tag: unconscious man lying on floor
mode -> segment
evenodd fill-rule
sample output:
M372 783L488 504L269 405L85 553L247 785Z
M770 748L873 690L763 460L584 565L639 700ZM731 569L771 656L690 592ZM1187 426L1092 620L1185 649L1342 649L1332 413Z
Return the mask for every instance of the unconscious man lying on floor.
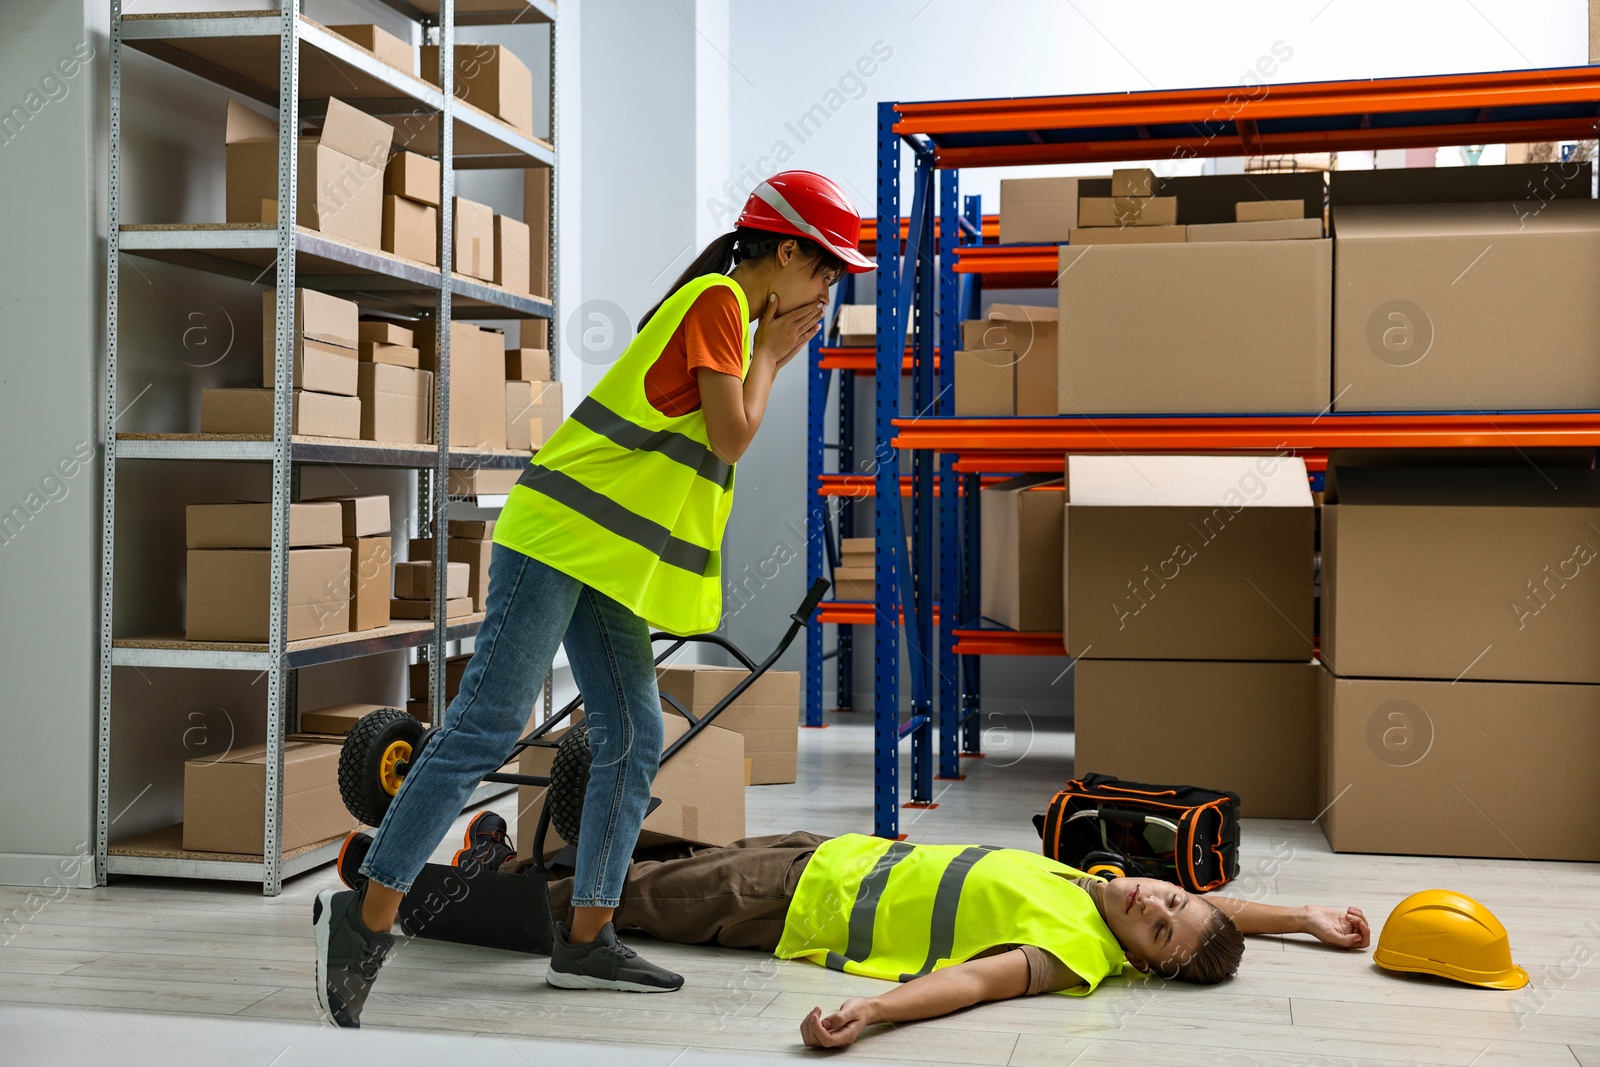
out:
M1205 985L1233 976L1243 955L1243 934L1304 932L1339 948L1366 948L1369 926L1360 908L1279 907L1217 896L1201 897L1171 883L1147 878L1100 879L1025 850L985 846L919 845L854 834L833 838L797 832L737 841L725 848L680 846L639 853L628 872L614 926L670 942L760 949L785 959L805 959L847 973L906 983L875 996L849 999L832 1015L815 1008L800 1024L807 1045L830 1047L850 1044L870 1024L932 1018L978 1003L1046 992L1085 995L1125 968ZM565 916L570 904L571 878L551 877L551 913ZM619 968L631 950L617 943Z

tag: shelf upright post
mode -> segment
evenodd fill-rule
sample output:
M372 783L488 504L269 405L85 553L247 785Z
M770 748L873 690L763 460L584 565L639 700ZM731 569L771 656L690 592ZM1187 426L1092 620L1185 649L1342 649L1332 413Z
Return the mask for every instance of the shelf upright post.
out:
M441 189L439 250L441 281L436 307L435 426L436 459L431 484L430 521L433 555L433 632L430 643L429 700L431 723L443 723L447 705L445 672L447 620L446 613L450 451L449 428L449 400L450 340L452 319L453 225L455 179L453 150L455 17L453 0L441 0L439 16L438 81L444 99L440 116Z
M825 503L820 493L824 456L824 422L830 373L819 365L824 333L820 330L808 346L807 428L807 476L805 485L806 537L806 587L810 588L824 573L824 540L830 536L825 510L821 522L811 522L809 516ZM814 618L807 622L805 666L805 725L809 727L823 726L823 625Z
M265 823L263 845L263 893L275 897L282 887L282 784L284 739L292 709L287 693L293 682L286 659L286 629L290 502L295 488L291 443L293 425L297 199L299 122L299 0L280 0L280 34L277 254L274 280L276 328L273 390L274 420L272 472L272 521L270 568L265 793Z
M547 211L549 242L548 294L551 305L551 315L545 326L545 347L550 355L550 372L552 381L560 381L557 313L559 294L559 240L558 191L559 169L551 165ZM548 23L549 139L554 154L559 157L558 122L558 20L553 19ZM540 721L548 719L553 713L553 669L547 671L542 691L543 710ZM520 336L522 327L519 322L519 343L524 343Z
M910 502L912 543L909 554L915 626L908 634L910 668L914 679L912 711L914 726L911 738L912 774L912 804L932 806L935 693L935 662L933 612L935 595L933 559L937 512L934 507L933 454L925 449L911 452L912 490ZM929 413L940 400L934 377L934 350L937 326L935 303L935 178L932 152L918 149L915 154L914 201L919 206L909 224L918 232L908 235L906 255L915 255L912 312L906 324L907 333L913 333L913 410L917 418Z
M980 504L981 476L975 472L962 475L965 484L962 506L964 537L959 588L951 593L958 601L962 618L976 624L981 612L979 582L981 573ZM973 655L961 656L961 754L981 755L981 726L980 657ZM971 275L960 294L960 317L978 319L981 291L981 275ZM974 195L964 198L964 214L979 236L973 239L976 244L982 244L982 196Z
M958 516L961 505L952 452L938 454L939 501L939 569L938 594L942 607L938 638L938 686L939 778L959 779L958 732L962 707L959 694L959 666L954 651L954 630L969 618L959 597L961 536ZM959 276L954 273L955 249L962 242L957 212L959 171L948 169L939 172L938 296L937 321L939 364L939 391L933 414L946 417L954 414L954 353L960 346Z
M111 687L112 683L115 498L117 462L116 435L118 371L121 117L122 23L122 0L112 0L109 36L108 182L107 255L105 364L102 391L102 486L101 562L99 604L99 652L97 697L96 818L94 839L94 885L106 885L109 821Z
M876 277L875 442L879 443L874 459L875 486L874 753L874 834L891 839L898 837L899 694L899 623L897 617L898 592L894 562L904 554L903 544L897 551L893 538L901 526L899 508L898 464L892 450L881 449L881 443L892 439L900 401L903 330L899 328L899 219L901 143L893 128L897 117L892 101L878 104L877 185L877 268Z

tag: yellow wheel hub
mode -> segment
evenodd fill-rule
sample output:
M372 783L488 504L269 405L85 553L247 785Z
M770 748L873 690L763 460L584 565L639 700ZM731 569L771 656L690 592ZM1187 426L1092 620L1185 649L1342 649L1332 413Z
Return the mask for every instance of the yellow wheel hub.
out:
M404 779L399 774L399 764L410 760L412 749L410 742L398 739L388 745L381 758L379 770L379 780L385 791L392 796L397 793Z

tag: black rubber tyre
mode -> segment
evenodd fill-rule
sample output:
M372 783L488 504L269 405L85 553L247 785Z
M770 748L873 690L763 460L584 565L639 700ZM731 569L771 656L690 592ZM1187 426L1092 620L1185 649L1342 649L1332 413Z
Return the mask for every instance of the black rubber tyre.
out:
M582 809L589 779L589 772L592 756L588 740L586 724L581 723L568 731L562 738L551 766L548 802L553 829L569 844L576 845L578 841Z
M362 718L347 736L341 751L338 774L341 797L350 813L365 825L376 827L380 824L401 780L393 771L396 758L411 760L420 754L425 727L411 715L400 709L386 708L371 712Z

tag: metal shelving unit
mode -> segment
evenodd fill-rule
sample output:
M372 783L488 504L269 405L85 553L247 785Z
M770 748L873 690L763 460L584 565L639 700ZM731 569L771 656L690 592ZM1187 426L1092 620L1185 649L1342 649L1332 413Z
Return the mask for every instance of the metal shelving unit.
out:
M937 198L941 232L954 233L958 168L1218 156L1595 138L1600 68L1584 67L1280 85L1257 100L1242 102L1226 87L1074 96L880 104L877 147L879 226L892 225L899 207L903 147L912 149L912 217L905 251L886 241L878 247L877 450L925 465L910 482L911 550L898 535L898 509L885 505L899 472L893 460L878 467L877 605L834 606L832 617L874 622L877 660L876 834L897 837L899 739L931 714L938 723L940 776L955 777L960 755L977 755L978 658L985 655L1065 655L1060 634L1011 632L979 618L977 494L983 475L1062 470L1065 453L1292 449L1318 478L1331 448L1600 446L1600 412L1454 412L1400 415L1332 412L1314 416L1090 416L955 418L944 400L900 419L898 384L907 336L914 380L932 381L932 345L954 352L960 319L976 312L982 286L1018 288L1055 286L1057 246L938 242L937 258L923 254L935 241L930 204ZM901 724L898 682L901 603L916 606L905 627L913 689L911 716ZM928 608L934 589L960 609L933 649ZM933 514L939 515L939 572L933 574ZM938 480L926 474L928 456L938 456ZM939 700L936 715L929 706L937 670ZM948 390L951 372L940 366L939 381ZM977 207L968 197L964 211L971 223Z
M339 840L284 851L280 835L283 740L298 722L295 674L299 668L421 647L431 663L444 662L447 643L474 636L483 620L481 613L443 621L447 541L434 537L434 621L396 621L382 628L287 642L288 505L298 497L303 464L330 464L417 470L419 531L442 530L449 518L448 471L464 467L514 469L528 462L528 453L449 450L449 329L438 331L431 447L292 435L294 287L340 292L371 310L449 322L452 317L549 320L549 347L555 351L555 280L547 298L516 293L452 271L453 201L456 169L554 167L557 105L555 6L544 0L384 0L432 32L441 51L437 85L407 74L300 13L300 0L282 0L278 13L124 14L121 0L112 0L110 36L109 205L97 755L96 881L123 874L260 881L266 896L279 893L283 879L336 858ZM113 632L116 478L122 461L180 462L195 460L272 464L271 596L268 641L261 643L187 641L180 635L118 635ZM185 852L157 832L121 848L109 844L113 670L117 667L252 671L267 676L264 848L262 857ZM273 435L117 434L119 261L122 252L277 288ZM278 109L278 219L276 225L125 225L120 221L123 47L132 48ZM395 125L405 148L441 159L440 264L428 266L299 226L296 217L297 152L302 127L313 131L333 96ZM529 137L454 95L456 25L549 24L550 142ZM432 671L429 700L435 722L445 711L443 671ZM551 264L556 262L556 182L550 181ZM472 797L474 804L505 789L484 784Z

